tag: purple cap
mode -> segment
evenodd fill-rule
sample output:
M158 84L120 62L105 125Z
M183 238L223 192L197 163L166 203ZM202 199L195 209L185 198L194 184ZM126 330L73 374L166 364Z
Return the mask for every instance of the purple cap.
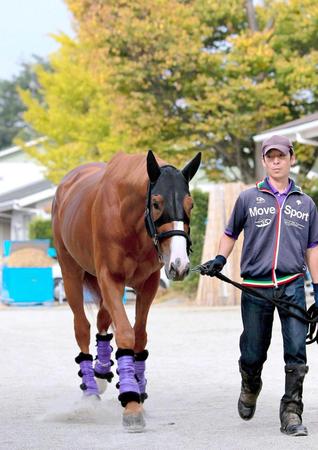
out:
M274 135L262 142L262 152L263 156L265 156L267 152L273 149L276 149L280 151L286 155L291 152L293 153L293 146L291 141L287 138L283 136L275 135Z

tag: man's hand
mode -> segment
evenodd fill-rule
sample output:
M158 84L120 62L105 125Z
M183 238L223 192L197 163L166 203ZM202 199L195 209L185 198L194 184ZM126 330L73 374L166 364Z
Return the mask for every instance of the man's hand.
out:
M201 275L207 275L212 277L214 276L221 271L226 263L226 258L222 255L217 255L214 260L210 260L203 264L200 271ZM318 285L317 283L317 287L318 289Z

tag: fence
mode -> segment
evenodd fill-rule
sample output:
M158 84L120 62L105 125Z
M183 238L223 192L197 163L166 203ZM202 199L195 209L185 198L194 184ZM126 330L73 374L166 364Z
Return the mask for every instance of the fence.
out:
M232 209L239 194L243 190L247 187L242 183L227 183L225 184L218 184L212 185L209 191L208 217L206 229L205 239L202 256L202 262L212 259L218 252L218 247L220 238L224 231L227 222L230 216ZM196 303L200 305L218 306L225 305L235 305L240 303L240 292L232 286L220 281L214 277L201 276L199 282L196 300ZM240 259L243 236L241 234L227 263L222 272L230 278L235 280L240 281Z

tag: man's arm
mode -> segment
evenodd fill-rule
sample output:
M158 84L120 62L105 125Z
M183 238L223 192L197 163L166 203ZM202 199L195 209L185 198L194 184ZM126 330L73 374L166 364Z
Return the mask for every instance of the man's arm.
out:
M309 271L311 276L314 294L314 298L316 307L318 307L318 246L316 245L315 247L309 248L307 249L306 254L306 258Z
M306 254L306 258L308 267L311 277L313 283L318 283L318 246L315 246L315 247L307 249Z
M223 234L220 240L218 254L219 254L223 256L227 259L231 253L234 247L236 240L233 238L225 234ZM317 269L317 273L318 275L318 271Z
M231 252L235 244L235 239L223 234L220 240L218 254L213 260L208 261L201 266L201 274L204 275L214 276L221 271L226 263L227 259Z

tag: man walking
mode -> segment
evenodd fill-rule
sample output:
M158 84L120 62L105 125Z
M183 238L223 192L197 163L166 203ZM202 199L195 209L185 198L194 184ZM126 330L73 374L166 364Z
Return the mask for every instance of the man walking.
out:
M274 306L270 301L257 298L257 291L269 299L284 300L306 308L304 285L304 275L308 266L313 282L316 306L318 304L318 216L316 207L312 199L301 190L289 177L291 168L295 161L293 146L289 139L281 136L273 136L262 143L262 163L268 176L253 188L248 189L239 195L224 234L220 240L218 255L203 265L201 274L212 276L223 269L240 233L244 229L244 238L241 261L241 275L243 279L243 285L254 287L256 296L242 292L241 307L243 330L240 339L240 352L239 367L242 379L240 396L238 402L238 413L243 420L250 420L254 415L257 399L262 387L261 371L270 345L274 312ZM302 423L303 402L302 395L304 377L308 371L305 342L307 331L307 325L279 310L284 348L285 374L285 393L281 399L280 410L281 431L286 434L296 436L307 436L307 429Z

